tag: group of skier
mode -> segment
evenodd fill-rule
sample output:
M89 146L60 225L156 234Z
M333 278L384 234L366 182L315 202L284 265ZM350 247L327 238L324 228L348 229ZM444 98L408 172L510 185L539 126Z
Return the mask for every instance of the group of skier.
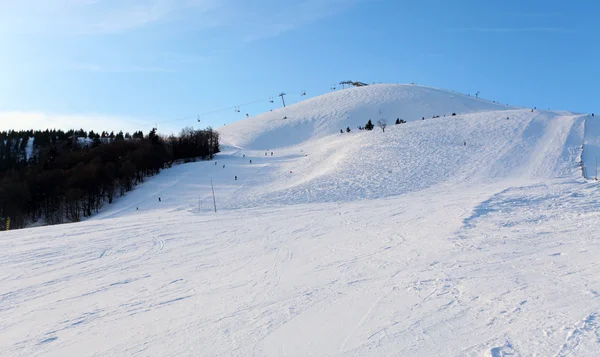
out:
M238 178L236 174L233 179L237 181ZM270 152L270 157L271 156L275 155L274 154L274 152ZM249 159L249 164L252 164L252 159ZM269 156L268 154L269 152L265 152L265 156ZM215 166L217 166L218 162L216 160L215 162ZM245 158L245 154L243 154L243 158ZM225 165L223 165L223 168L225 168ZM159 200L160 202L160 197Z

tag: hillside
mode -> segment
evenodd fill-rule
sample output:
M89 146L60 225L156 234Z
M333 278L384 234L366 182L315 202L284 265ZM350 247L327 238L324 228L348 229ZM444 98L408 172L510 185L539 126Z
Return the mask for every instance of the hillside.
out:
M457 187L536 181L561 177L575 178L582 173L575 169L580 158L585 116L550 112L534 112L524 109L518 110L485 112L419 121L390 126L384 134L380 129L369 131L357 131L312 139L292 147L263 151L231 149L218 156L216 162L198 162L173 168L129 194L127 199L104 210L96 219L133 213L137 208L144 210L156 210L159 196L162 200L160 209L196 212L200 209L207 212L212 209L211 178L216 188L217 203L220 209L235 209L317 202L338 202L391 197L436 186Z
M375 123L380 119L386 117L390 125L398 118L410 121L430 118L436 115L449 117L452 113L463 114L486 111L517 109L512 107L479 99L462 94L439 89L414 85L384 85L378 84L364 87L351 88L330 93L228 125L220 129L223 144L249 149L264 150L296 145L309 139L319 138L337 133L342 129L349 127L354 131L359 126L364 126L370 118Z
M0 356L120 355L233 356L592 356L599 355L600 309L597 257L600 253L598 184L582 178L582 168L590 174L599 145L600 128L591 117L580 114L509 107L437 89L408 85L378 85L335 92L220 128L225 148L214 160L178 165L153 177L84 223L0 233ZM359 131L354 128L381 114L391 121L387 130ZM396 117L408 120L408 124L392 125ZM347 125L354 129L349 133L338 132ZM217 209L214 214L212 181Z

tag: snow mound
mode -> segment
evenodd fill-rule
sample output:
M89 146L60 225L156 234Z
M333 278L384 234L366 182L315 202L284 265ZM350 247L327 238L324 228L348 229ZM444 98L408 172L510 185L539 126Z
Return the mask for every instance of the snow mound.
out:
M391 125L398 118L410 121L432 118L433 116L448 117L453 113L462 114L491 111L517 109L513 107L445 90L415 85L376 84L363 87L351 88L330 93L228 125L219 129L223 144L248 149L265 150L296 145L311 139L321 138L344 130L348 127L354 131L359 126L364 126L370 118L374 124L384 117Z

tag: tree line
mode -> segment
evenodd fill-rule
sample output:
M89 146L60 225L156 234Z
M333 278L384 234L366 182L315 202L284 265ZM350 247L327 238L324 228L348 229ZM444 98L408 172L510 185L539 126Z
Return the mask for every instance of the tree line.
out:
M219 152L219 134L210 127L202 130L184 128L179 135L159 136L155 128L145 135L141 130L132 134L108 132L97 133L81 130L9 131L0 132L0 230L5 228L4 219L11 218L11 228L21 228L41 220L49 224L76 222L97 212L105 204L111 204L117 196L122 196L147 178L156 174L180 160L187 162L199 159L212 159L214 154Z

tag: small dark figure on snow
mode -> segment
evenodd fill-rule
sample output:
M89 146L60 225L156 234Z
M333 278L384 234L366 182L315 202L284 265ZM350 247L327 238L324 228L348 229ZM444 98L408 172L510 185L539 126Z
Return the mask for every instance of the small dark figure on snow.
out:
M235 176L235 180L237 180L237 176Z
M267 152L265 152L265 156L267 156Z
M251 165L252 161L252 160L249 161Z
M464 143L464 146L466 146L466 140Z
M223 165L223 168L225 168L225 165Z
M343 131L344 130L340 129L340 133L343 133Z
M136 211L139 210L139 207L136 207Z
M243 158L245 158L245 154L243 154Z
M271 156L273 156L273 152L271 152Z
M216 167L217 163L215 160L215 165Z
M158 198L159 202L161 202L161 198L159 196Z

